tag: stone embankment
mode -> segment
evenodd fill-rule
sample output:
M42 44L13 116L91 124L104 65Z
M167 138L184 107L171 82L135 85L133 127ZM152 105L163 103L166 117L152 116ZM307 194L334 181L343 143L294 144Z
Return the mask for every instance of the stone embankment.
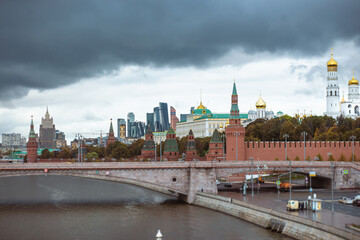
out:
M269 209L263 208L226 197L199 192L196 196L193 205L200 206L222 212L258 225L270 230L275 231L296 239L318 239L335 240L339 239L360 240L360 235L345 231L341 229L318 222Z

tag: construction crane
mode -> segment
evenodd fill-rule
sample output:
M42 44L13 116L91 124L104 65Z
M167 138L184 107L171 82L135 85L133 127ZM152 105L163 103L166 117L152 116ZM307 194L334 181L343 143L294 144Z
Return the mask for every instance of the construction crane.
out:
M100 144L99 144L101 147L102 143L102 138L103 130L100 130L100 132L81 132L73 133L71 134L75 134L75 138L78 138L79 140L78 156L79 162L83 163L81 162L83 162L82 143L83 138L84 140L83 135L85 134L100 135Z
M100 146L102 143L102 136L104 132L103 130L98 130L101 132L83 132L71 133L76 135L75 136L76 139L76 136L83 137L81 136L87 134L96 135L100 135Z

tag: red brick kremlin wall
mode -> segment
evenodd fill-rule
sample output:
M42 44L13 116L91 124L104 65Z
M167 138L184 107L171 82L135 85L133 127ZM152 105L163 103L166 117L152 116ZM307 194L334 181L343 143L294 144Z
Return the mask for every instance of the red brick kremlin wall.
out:
M238 142L238 152L240 148L245 150L245 159L238 158L238 160L247 160L251 157L255 160L285 160L285 142ZM311 141L307 141L305 148L306 154L306 158L310 157L313 160L319 153L322 157L324 161L329 159L328 153L331 153L334 159L335 160L339 160L342 153L345 157L346 161L349 161L352 157L352 141L320 142ZM304 160L304 142L287 142L287 155L289 159L294 160L297 156L300 160ZM360 158L360 144L357 140L354 144L354 148L355 158ZM235 153L236 155L235 148L234 151L228 151L226 155L228 161L235 160L236 158ZM235 139L231 139L232 141Z

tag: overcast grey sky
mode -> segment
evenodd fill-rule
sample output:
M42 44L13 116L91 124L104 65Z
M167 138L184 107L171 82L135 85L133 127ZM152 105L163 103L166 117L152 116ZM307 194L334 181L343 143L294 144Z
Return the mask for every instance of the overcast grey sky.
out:
M47 105L58 129L65 131L68 139L73 137L72 132L88 132L108 129L109 119L124 118L129 111L134 111L137 120L145 121L145 114L161 101L174 106L179 114L188 112L190 107L199 104L199 93L202 88L204 104L214 112L229 112L232 81L236 79L238 89L240 111L245 112L254 107L260 92L272 111L282 110L292 116L297 110L322 114L325 110L326 63L329 59L331 46L335 48L335 58L339 64L340 85L347 95L346 83L352 76L352 68L360 79L360 1L241 1L237 0L221 1L187 1L133 0L125 1L109 0L105 1L93 0L61 1L39 0L5 0L0 2L0 133L19 132L27 136L30 116L34 115L36 130Z

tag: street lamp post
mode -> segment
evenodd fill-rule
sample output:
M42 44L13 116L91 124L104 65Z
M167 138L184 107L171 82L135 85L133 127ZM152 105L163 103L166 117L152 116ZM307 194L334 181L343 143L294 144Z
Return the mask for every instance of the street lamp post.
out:
M305 145L306 145L305 138L307 134L308 133L304 131L304 132L301 133L304 137L304 161L306 161L306 149L305 151L306 146Z
M252 190L252 198L254 196L253 187L253 159L254 158L250 157L251 163L251 182L252 188L251 186Z
M257 164L258 177L257 190L257 194L259 195L260 179L258 178L260 178L259 174L259 170L260 164Z
M155 144L155 163L157 159L157 151L156 142Z
M334 173L334 162L331 162L331 173L332 171L331 178L331 184L332 194L331 192L332 198L332 215L334 212L334 195L333 197L334 191L333 193L334 182L333 184L334 180L333 181L334 175L333 177Z
M354 141L356 138L356 136L352 135L353 136L350 136L351 141L352 139L352 161L354 164Z
M160 163L162 160L162 142L160 137Z
M290 198L289 200L291 201L291 193L292 189L291 182L291 170L292 172L291 165L291 160L289 160L290 176L290 180L289 178L290 185L289 198ZM287 159L287 139L289 136L288 134L284 134L283 136L285 139L285 147L286 161Z

